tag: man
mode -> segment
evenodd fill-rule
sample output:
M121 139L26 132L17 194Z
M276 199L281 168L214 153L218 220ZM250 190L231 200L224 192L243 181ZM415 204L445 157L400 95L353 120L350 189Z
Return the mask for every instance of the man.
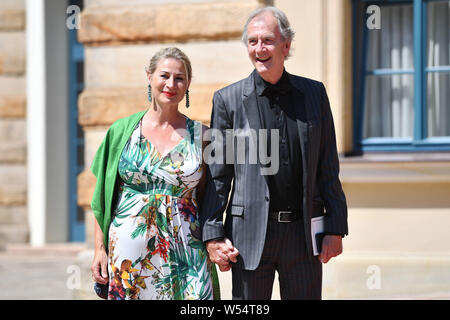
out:
M284 61L289 55L292 39L294 34L284 13L273 6L255 10L250 16L244 29L243 39L255 69L249 77L224 88L214 93L211 127L226 137L230 130L245 132L251 130L258 132L264 129L278 134L268 134L267 149L276 152L279 169L270 174L261 174L269 166L261 161L256 163L237 161L241 153L235 152L231 162L229 153L235 143L225 145L225 151L215 153L216 159L210 163L202 211L203 238L212 261L218 265L221 271L232 269L233 299L271 299L275 270L279 273L281 299L321 299L322 265L342 252L342 237L348 233L346 200L338 177L339 168L333 120L326 92L322 83L287 73L284 68ZM311 217L325 215L322 249L318 257L313 255L311 229ZM212 138L212 144L217 151L227 139ZM254 141L245 146L246 160L256 145ZM217 161L217 154L223 154L223 161ZM225 226L223 222L223 213L226 207Z

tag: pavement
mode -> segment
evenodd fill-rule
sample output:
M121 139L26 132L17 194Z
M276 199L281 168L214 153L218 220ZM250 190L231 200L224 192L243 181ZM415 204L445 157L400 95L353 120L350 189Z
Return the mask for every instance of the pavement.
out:
M26 245L9 245L5 251L0 251L0 300L49 300L98 299L92 291L89 266L93 254L85 244L70 244L57 244L36 248ZM367 298L374 300L378 299L391 300L450 300L450 292L435 292L419 295L383 297L377 298ZM231 271L223 273L219 272L222 300L231 300ZM278 282L276 277L274 284L272 300L280 300ZM80 286L84 287L80 291Z
M29 245L8 245L6 250L0 252L0 300L49 300L98 299L93 293L89 267L92 259L92 253L85 244L68 244L49 244L42 247L33 247ZM226 272L219 272L219 279L221 287L221 296L223 300L231 300L231 271ZM273 299L279 299L278 281L275 281Z
M1 276L0 287L0 300L71 300L74 294L73 287L77 284L73 280L76 273L79 269L77 266L77 256L80 251L85 250L85 246L79 245L65 245L50 245L40 248L33 248L27 245L17 245L7 247L6 251L0 251L0 272Z

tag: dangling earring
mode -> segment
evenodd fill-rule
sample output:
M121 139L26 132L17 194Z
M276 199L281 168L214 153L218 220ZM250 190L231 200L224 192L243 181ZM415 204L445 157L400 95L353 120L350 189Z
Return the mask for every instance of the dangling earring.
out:
M186 108L189 108L190 104L189 99L189 91L187 88L186 95Z
M152 100L151 91L151 87L149 83L148 88L148 100L151 104Z

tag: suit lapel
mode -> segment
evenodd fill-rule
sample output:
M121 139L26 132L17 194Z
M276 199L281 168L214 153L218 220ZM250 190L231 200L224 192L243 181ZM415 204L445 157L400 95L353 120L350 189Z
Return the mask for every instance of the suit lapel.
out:
M250 128L256 130L257 135L261 127L261 121L259 112L258 107L256 93L254 85L254 77L253 73L257 71L253 71L253 72L246 80L244 84L243 93L243 101L244 109L246 113Z
M247 78L244 84L243 93L243 105L247 119L249 124L249 128L255 130L257 136L257 140L253 142L253 146L256 147L258 157L256 166L246 166L246 170L254 170L250 168L257 169L257 175L261 175L261 165L259 157L259 132L262 127L260 113L258 108L257 95L254 84L254 74L256 71L255 69L252 74ZM268 179L267 174L262 177L264 177L267 185Z
M305 103L305 97L303 91L303 89L300 84L295 78L291 76L291 82L295 88L294 91L294 100L296 104L296 109L298 113L297 120L297 127L299 136L301 152L302 156L303 178L303 185L306 186L308 170L310 149L309 124L310 115L309 112L308 107Z
M294 98L298 103L298 112L297 125L300 143L302 158L302 174L303 182L302 180L303 190L303 211L304 229L308 239L310 230L311 215L307 213L310 206L308 202L308 192L313 192L315 191L308 187L310 179L308 175L310 171L309 166L310 160L309 160L311 152L310 150L311 146L310 127L311 111L306 103L304 89L301 85L300 80L296 81L292 76L290 80L294 83L296 93ZM307 240L307 246L309 251L312 250L310 242Z
M302 159L303 185L305 186L306 184L308 171L309 159L309 137L308 122L305 122L301 120L297 120L297 125L299 136L300 144Z

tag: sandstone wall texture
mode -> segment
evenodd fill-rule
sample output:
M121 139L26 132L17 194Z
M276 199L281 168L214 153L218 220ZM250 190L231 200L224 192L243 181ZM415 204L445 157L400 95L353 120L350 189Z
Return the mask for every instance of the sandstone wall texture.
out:
M4 250L7 243L23 243L28 241L28 225L26 205L27 191L26 182L27 178L26 169L26 112L25 67L26 63L25 40L25 8L24 1L5 0L0 2L0 250Z

